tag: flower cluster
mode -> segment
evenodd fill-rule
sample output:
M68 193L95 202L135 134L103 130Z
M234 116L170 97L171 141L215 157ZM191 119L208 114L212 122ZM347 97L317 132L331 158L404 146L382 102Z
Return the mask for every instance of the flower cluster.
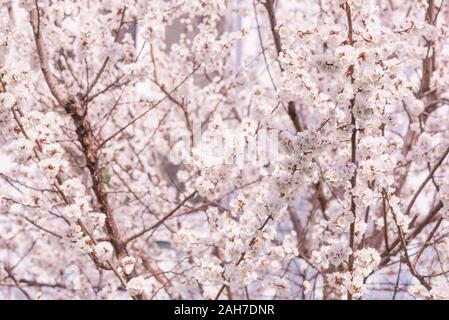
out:
M0 1L0 297L72 299L332 299L407 298L447 299L449 203L448 127L449 101L449 9L443 2L394 0L298 1L148 0L56 1Z

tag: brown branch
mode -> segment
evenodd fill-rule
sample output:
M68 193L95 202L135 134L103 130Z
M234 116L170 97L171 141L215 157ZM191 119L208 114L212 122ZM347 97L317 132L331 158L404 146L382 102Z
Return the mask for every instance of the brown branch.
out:
M60 105L64 105L66 101L65 97L59 89L55 79L50 69L48 59L43 43L42 38L42 34L40 30L40 17L39 8L37 0L35 2L35 9L30 10L30 20L33 30L34 36L37 52L40 62L40 66L46 83L53 97L57 100Z
M385 190L383 190L384 196L388 204L393 216L393 219L397 228L402 248L404 255L405 261L411 273L427 290L431 290L431 287L429 283L427 283L423 276L419 273L416 270L410 259L407 248L407 243L404 236L401 226L398 223L395 211L394 210L390 205L387 193Z
M31 224L37 228L59 239L63 239L63 237L55 232L52 231L40 225L31 219L27 217L24 216L23 218Z
M17 280L12 272L8 267L4 266L4 269L8 275L8 276L14 283L17 289L21 291L25 296L28 300L33 300L29 293L24 289L22 287L18 280Z
M52 185L55 189L57 194L60 196L64 203L68 205L71 204L68 197L64 193L58 186L62 184L62 180L58 174L57 179L58 184L54 183ZM122 285L126 288L126 282L110 261L105 261L109 269L106 270L112 270L119 280ZM85 235L87 235L94 244L98 243L91 233L79 218L76 223L79 225ZM13 106L12 111L14 115L14 118L23 131L21 133L26 137L28 137L22 125L18 114L15 108ZM93 261L98 268L106 269L105 268L98 260L93 254L89 254L89 256ZM34 150L35 156L37 160L40 160L41 158L37 150ZM18 107L16 107L19 113L22 113ZM71 223L66 220L69 224Z
M94 134L90 123L85 116L83 109L79 102L76 98L69 99L57 89L54 78L50 72L48 66L48 59L43 47L42 35L39 28L40 24L40 19L39 8L36 1L36 8L30 12L31 20L35 36L35 40L42 71L50 90L53 95L71 117L75 125L78 140L82 146L82 150L86 159L86 165L90 173L92 180L92 187L96 196L99 206L99 210L106 215L106 229L117 256L121 257L126 255L126 251L124 247L110 207L108 201L108 197L106 192L104 179L99 162Z
M104 140L103 141L98 147L98 149L100 149L108 142L114 138L125 130L147 114L168 98L168 95L166 95L145 111L143 112L139 115L135 117L128 123L123 127L118 130L110 136ZM192 72L187 75L176 87L169 92L171 94L173 93L180 87L200 68L201 64L200 64L194 68Z
M440 200L429 212L425 218L411 231L406 235L406 241L410 241L410 240L415 238L426 226L434 220L438 213L443 207L443 204ZM386 251L381 254L382 259L379 266L384 266L389 262L391 257L397 254L398 250L393 250L401 241L398 237L390 246L390 250Z
M259 42L261 49L262 54L266 68L268 74L271 82L275 91L277 91L277 87L275 83L269 67L268 60L266 55L265 48L263 42L260 24L259 21L257 11L256 1L254 0L253 1L253 8L257 27Z
M100 211L106 215L106 221L105 226L111 242L115 250L118 257L121 258L127 255L126 250L124 245L113 215L113 211L109 204L108 197L106 190L104 178L101 165L99 160L97 144L90 121L85 116L83 109L77 98L70 102L65 104L64 107L66 111L71 117L76 128L76 133L86 159L86 167L88 168L92 181L92 188L96 196L99 208Z
M350 210L352 213L354 220L350 225L349 236L349 246L351 249L351 253L349 257L348 264L348 271L352 273L354 266L354 252L356 247L355 244L355 236L356 210L356 206L353 193L351 191L351 206ZM352 128L351 139L351 162L356 166L357 156L357 126L354 114L355 95L350 101L351 123ZM351 11L350 6L347 1L345 5L348 27L348 42L352 47L354 43L353 36L353 31ZM356 167L353 174L351 178L351 186L352 190L356 187L357 179ZM353 70L353 65L349 69L351 77L351 83L354 83L354 79L352 74ZM348 300L352 300L352 294L348 292Z
M258 231L263 231L263 230L270 220L273 219L272 215L269 215L262 224L259 228ZM228 287L226 284L223 284L220 288L215 297L214 300L218 300L224 290L224 289ZM235 264L236 268L244 260L247 252L245 251L244 251L239 258ZM253 237L250 241L248 247L251 248L253 247L257 240L257 237Z
M86 99L92 90L98 82L106 67L111 57L107 56L103 62L103 63L96 75L94 79L88 88L87 91L84 96L84 99ZM121 29L124 24L124 19L127 7L125 5L124 7L121 11L121 16L119 24L114 40L114 42L117 42L119 38L120 32Z
M84 116L85 115L79 102L76 98L69 98L59 91L54 78L49 69L48 58L44 49L40 27L40 11L37 1L35 1L36 8L30 11L31 24L33 28L34 36L41 69L50 91L56 100L63 106L65 110L71 117L74 122L78 139L81 144L87 162L87 166L91 175L94 190L100 209L106 216L106 228L111 242L114 247L116 255L120 258L126 254L126 250L122 243L121 238L114 220L111 209L109 205L103 177L96 152L97 151L93 133L90 123ZM126 283L110 261L106 261L109 266L117 276L122 284L126 287ZM78 223L85 233L95 242L94 238L79 219ZM54 186L63 199L66 204L71 203L55 183ZM58 176L58 183L61 184L61 178Z
M416 265L419 260L421 256L425 250L429 245L431 240L435 234L441 224L443 220L443 219L441 216L439 219L432 230L428 236L426 240L417 254L414 262L413 265L416 266Z
M195 191L188 196L172 210L161 219L150 227L146 228L130 237L124 242L125 245L152 230L158 227L162 224L175 213L187 202L195 196L197 192Z
M441 165L449 153L449 147L448 147L443 154L439 159L423 182L421 184L418 189L413 196L404 214L409 215L412 208L416 200L427 184L433 177L436 171Z
M276 29L277 24L274 6L274 0L267 0L263 4L267 11L270 24L271 33L273 37L276 50L278 57L282 51L282 46L281 39L279 33ZM297 132L302 131L302 127L299 121L298 115L296 110L296 106L294 101L288 101L288 114ZM278 61L281 71L285 71L281 64L279 60Z

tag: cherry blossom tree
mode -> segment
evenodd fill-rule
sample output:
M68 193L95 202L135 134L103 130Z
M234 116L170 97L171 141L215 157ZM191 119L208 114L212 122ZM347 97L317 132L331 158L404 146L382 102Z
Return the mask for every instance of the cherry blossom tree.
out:
M0 297L4 299L449 299L449 141L449 5L443 0L138 0L0 0L0 157Z

